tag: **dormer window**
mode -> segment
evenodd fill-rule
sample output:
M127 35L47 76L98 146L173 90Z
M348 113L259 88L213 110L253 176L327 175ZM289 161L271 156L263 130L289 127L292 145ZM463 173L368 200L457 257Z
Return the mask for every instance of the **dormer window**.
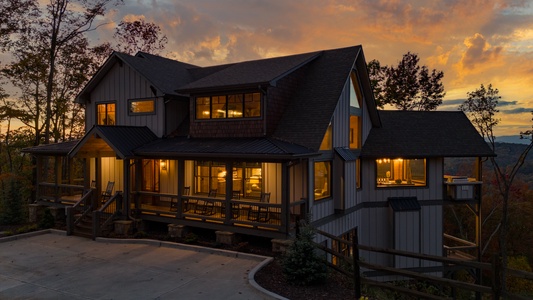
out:
M260 93L244 93L240 94L217 95L198 97L195 99L196 119L223 119L246 118L250 118L261 117L261 97Z

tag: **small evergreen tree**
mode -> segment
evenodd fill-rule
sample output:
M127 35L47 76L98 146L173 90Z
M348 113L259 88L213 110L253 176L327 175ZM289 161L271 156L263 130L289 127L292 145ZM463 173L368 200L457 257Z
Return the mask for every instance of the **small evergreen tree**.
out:
M44 229L46 229L51 228L55 226L55 221L54 217L51 212L49 208L45 208L43 216L39 223L39 228Z
M313 243L313 239L315 235L315 230L309 225L302 227L300 233L296 238L291 246L288 248L281 261L284 275L288 281L296 285L311 285L323 283L327 278L327 268L325 263L316 252L316 248Z
M0 224L18 224L24 222L25 219L23 195L22 186L20 182L17 178L9 177L1 181L2 191L0 194Z

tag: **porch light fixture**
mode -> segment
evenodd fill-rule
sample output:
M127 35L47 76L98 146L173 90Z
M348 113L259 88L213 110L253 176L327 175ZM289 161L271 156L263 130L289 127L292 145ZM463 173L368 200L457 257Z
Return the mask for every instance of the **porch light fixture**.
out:
M167 160L161 160L160 163L161 170L166 171L167 169Z

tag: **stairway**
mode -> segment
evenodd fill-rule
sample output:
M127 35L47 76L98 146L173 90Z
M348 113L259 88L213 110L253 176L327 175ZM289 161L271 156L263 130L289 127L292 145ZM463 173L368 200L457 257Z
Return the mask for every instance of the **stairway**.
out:
M92 214L86 214L79 222L79 223L74 226L72 234L76 236L78 236L93 239L93 219ZM80 215L76 215L75 217L76 219L82 216Z

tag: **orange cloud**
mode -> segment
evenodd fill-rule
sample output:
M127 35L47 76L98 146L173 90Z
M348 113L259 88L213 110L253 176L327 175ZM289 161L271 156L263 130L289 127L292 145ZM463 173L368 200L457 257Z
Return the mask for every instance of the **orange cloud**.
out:
M467 47L467 49L464 53L461 62L462 67L467 69L472 70L476 67L485 64L491 64L500 59L500 55L503 49L501 46L496 47L492 47L487 41L483 35L476 33L473 37L467 38L464 43Z

